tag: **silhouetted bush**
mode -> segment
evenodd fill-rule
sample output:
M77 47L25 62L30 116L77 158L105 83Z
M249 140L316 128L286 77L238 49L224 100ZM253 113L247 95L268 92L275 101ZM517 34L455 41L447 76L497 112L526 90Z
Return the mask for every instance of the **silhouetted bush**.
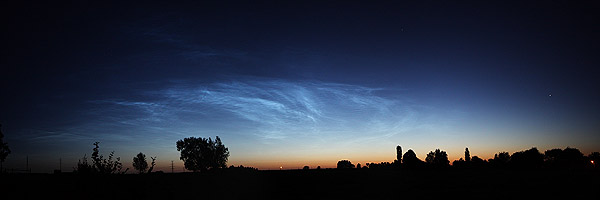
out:
M304 165L303 170L309 170L311 168L309 166L305 166Z
M177 150L181 152L180 158L184 163L185 168L192 171L196 172L200 171L204 171L208 169L221 168L225 168L229 155L228 148L225 147L217 135L215 141L210 138L206 139L201 137L197 138L193 137L185 138L176 142L177 146Z
M355 167L354 163L353 165L349 160L341 160L339 161L338 161L337 165L337 169L351 169Z

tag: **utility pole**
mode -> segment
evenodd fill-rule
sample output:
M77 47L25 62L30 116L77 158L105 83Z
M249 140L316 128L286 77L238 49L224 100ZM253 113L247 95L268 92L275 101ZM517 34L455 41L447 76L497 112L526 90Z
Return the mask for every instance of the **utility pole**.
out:
M29 169L28 160L28 154L26 157L26 168L27 172L29 172L30 174L31 170Z
M62 158L59 158L59 171L62 172Z
M172 173L174 173L174 166L173 161L172 159L171 164Z

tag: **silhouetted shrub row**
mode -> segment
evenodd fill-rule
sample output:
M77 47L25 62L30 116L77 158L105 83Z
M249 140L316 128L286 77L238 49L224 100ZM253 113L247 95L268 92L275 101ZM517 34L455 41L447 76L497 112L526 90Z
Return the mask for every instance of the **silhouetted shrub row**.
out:
M446 152L439 149L429 152L426 157L425 161L420 160L411 148L402 156L401 146L397 146L397 158L394 162L368 163L361 169L434 169L446 168L467 169L482 169L487 168L510 169L591 169L593 168L598 169L598 162L600 159L600 152L594 152L585 157L577 148L554 149L548 150L541 154L536 147L527 150L516 152L511 155L507 152L500 152L494 155L494 158L486 160L475 156L471 157L468 148L465 148L465 157L454 161L451 166ZM337 165L337 169L350 169L355 167L349 160L340 160Z
M246 167L242 165L239 165L238 167L231 165L228 169L228 170L233 171L256 171L259 169L252 167Z

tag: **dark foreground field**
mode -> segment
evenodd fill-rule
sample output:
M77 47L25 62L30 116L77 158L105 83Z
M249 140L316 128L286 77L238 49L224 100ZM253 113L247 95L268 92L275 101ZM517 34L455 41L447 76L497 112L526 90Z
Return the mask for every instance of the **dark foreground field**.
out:
M527 197L536 198L598 199L600 173L596 171L461 171L457 170L439 171L386 171L364 170L317 170L299 171L229 171L198 174L188 173L170 174L86 176L71 174L1 174L0 187L2 196L11 199L57 198L62 199L173 199L177 198L196 199L377 199L405 199L411 197L430 198L434 197L451 198L510 199Z

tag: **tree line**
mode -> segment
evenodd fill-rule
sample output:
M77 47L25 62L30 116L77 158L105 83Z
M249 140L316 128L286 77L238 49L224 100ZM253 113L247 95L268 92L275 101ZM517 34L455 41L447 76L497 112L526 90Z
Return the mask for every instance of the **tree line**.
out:
M586 156L578 149L569 147L562 149L557 148L548 150L543 153L539 151L536 147L526 150L512 153L512 155L507 152L500 152L495 154L494 157L486 160L476 156L471 157L469 149L465 148L464 156L457 160L453 161L451 166L446 152L439 149L430 152L426 155L425 162L418 158L415 152L411 148L403 155L401 146L396 146L396 159L392 162L368 163L364 166L360 167L360 162L355 166L360 169L440 169L448 168L463 169L594 169L598 169L598 163L600 156L600 152L593 152ZM337 166L338 169L351 169L356 167L348 160L339 160Z
M450 164L447 152L437 149L428 153L424 161L418 158L415 152L411 148L404 153L399 145L396 148L396 159L392 162L367 163L363 166L359 163L355 166L350 160L340 160L337 164L337 169L433 169L453 168L458 169L488 169L492 168L501 169L574 169L597 168L600 157L600 152L593 152L586 156L578 149L569 147L562 149L551 149L542 153L536 147L526 150L512 153L504 152L495 153L494 157L486 160L476 156L471 156L469 149L465 148L464 156ZM214 141L212 138L192 137L185 138L176 142L176 147L184 164L185 169L195 172L200 172L226 168L229 155L228 149L217 135ZM106 157L100 153L100 142L95 142L89 160L86 154L80 159L74 168L74 172L82 174L125 174L130 168L124 169L120 157L115 158L114 151ZM132 160L132 166L137 173L152 173L155 166L157 157L150 157L151 161L150 166L145 154L140 151ZM3 135L0 129L0 172L2 172L1 164L11 152L7 144L3 140ZM229 169L256 170L256 168L240 166L238 167L230 166ZM310 168L306 166L302 169L306 170Z

